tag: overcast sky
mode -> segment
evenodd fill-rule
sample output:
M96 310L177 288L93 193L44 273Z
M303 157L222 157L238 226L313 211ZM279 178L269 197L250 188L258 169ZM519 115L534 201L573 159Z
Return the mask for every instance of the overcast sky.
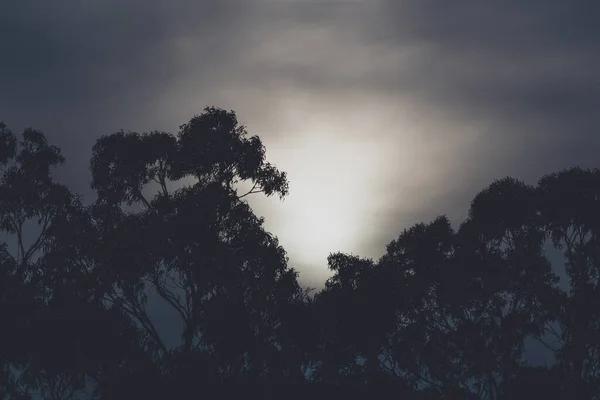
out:
M464 219L471 198L493 179L511 175L533 183L545 173L573 165L599 166L600 134L600 18L598 1L498 1L494 3L481 1L375 0L270 0L210 1L186 0L55 0L51 1L1 0L0 5L0 117L16 132L30 125L39 129L64 150L68 163L59 176L79 192L90 197L88 163L92 145L99 136L122 129L140 131L159 129L172 132L208 105L235 110L251 134L258 134L266 145L268 159L290 174L291 192L286 201L252 199L256 212L266 217L268 229L279 237L304 283L319 287L327 276L325 259L329 252L342 251L378 258L387 244L409 225L446 213L455 224Z

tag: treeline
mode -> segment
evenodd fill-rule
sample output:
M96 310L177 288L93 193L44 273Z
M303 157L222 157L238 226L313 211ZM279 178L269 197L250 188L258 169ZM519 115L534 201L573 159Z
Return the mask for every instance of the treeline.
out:
M445 216L404 230L378 261L345 254L332 254L327 261L333 273L323 290L313 295L301 287L277 239L263 228L263 220L255 216L245 200L249 194L285 196L289 190L286 175L265 160L265 150L258 136L250 137L233 112L208 107L173 135L162 132L137 133L121 132L101 137L94 146L90 169L97 198L91 205L52 178L52 169L65 161L58 148L49 144L41 132L28 128L18 137L0 123L0 228L4 236L0 250L0 399L141 398L198 398L210 384L257 384L285 387L349 387L365 391L386 387L390 396L401 399L600 399L600 171L574 168L547 175L533 187L511 177L494 182L473 199L467 220L455 231ZM149 311L148 298L159 299L179 317L180 342L176 345L166 343ZM525 341L538 341L556 361L545 367L530 366L523 355ZM561 289L546 252L555 247L563 253L569 290ZM249 192L239 192L237 182L250 182Z

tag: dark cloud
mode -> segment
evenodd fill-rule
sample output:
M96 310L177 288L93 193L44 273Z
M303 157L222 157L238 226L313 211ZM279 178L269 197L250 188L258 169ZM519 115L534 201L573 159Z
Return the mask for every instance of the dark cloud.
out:
M326 277L325 262L326 253L341 250L372 257L382 255L385 245L411 224L447 214L456 225L464 219L471 198L493 179L511 175L533 182L545 173L572 165L597 166L600 147L600 24L600 5L593 1L538 0L489 2L460 0L445 3L429 0L218 0L212 1L104 0L6 1L0 6L0 116L15 132L29 125L42 130L67 155L68 165L59 176L79 192L90 196L88 160L95 138L119 129L172 131L208 104L234 109L252 133L259 134L267 144L268 157L290 173L291 195L285 202L254 198L252 203L287 250L305 285L320 286ZM176 319L152 298L152 313L169 342L177 342ZM314 210L340 229L310 224L306 215ZM530 360L544 354L534 348Z
M274 233L281 235L292 219L288 204L297 204L301 196L316 196L340 177L338 205L342 203L348 186L360 186L370 195L334 218L354 218L357 234L370 233L353 247L353 252L375 256L407 225L445 213L458 223L465 216L470 198L493 179L510 174L533 182L544 173L574 164L597 165L600 94L599 6L593 1L506 1L495 3L460 0L444 5L430 0L330 1L280 0L250 1L57 1L46 3L22 0L0 6L0 117L15 130L31 125L45 131L65 152L70 166L60 174L79 191L89 193L87 162L95 138L122 128L136 130L162 129L170 131L209 104L235 109L243 123L265 140L270 156L293 176L290 200L283 204L255 201ZM327 152L316 158L310 147L297 145L316 133L327 139L313 141L315 146L326 146ZM334 165L344 165L341 170L317 173ZM316 168L308 168L302 163L309 158ZM292 260L302 266L313 261ZM292 252L300 255L301 242Z
M371 60L365 62L378 67L358 79L349 79L348 85L354 84L360 89L402 98L421 111L420 121L430 116L429 127L423 133L430 142L439 141L450 143L465 139L464 146L450 149L451 160L446 160L440 176L433 187L424 182L413 187L413 191L402 190L405 194L428 199L416 208L397 209L383 236L398 231L398 227L443 213L450 213L458 222L465 214L469 199L491 179L510 174L533 182L550 170L577 164L589 166L596 163L600 140L596 132L600 119L596 110L600 107L600 58L596 50L600 39L600 29L595 22L600 10L594 2L505 2L493 4L471 1L458 1L446 6L430 1L400 2L390 1L383 4L377 13L358 24L361 33L359 41L366 48L385 48L376 55L392 60L387 70ZM425 168L437 159L427 156L414 169ZM396 60L389 53L399 55Z
M28 0L9 3L2 6L0 29L0 108L2 116L10 126L21 128L32 125L44 130L65 152L71 165L77 166L69 171L66 178L80 190L87 191L86 165L95 137L121 129L150 129L151 124L159 122L155 119L161 94L183 67L176 57L176 43L191 32L202 45L197 48L207 55L193 66L197 72L209 76L227 51L228 38L235 35L235 29L229 29L228 24L236 25L241 18L230 12L226 2L206 2L185 10L180 4L166 7L164 2L142 1L90 1L82 2L65 0L42 4Z
M458 107L466 114L480 113L495 114L503 118L527 117L544 118L587 117L600 100L598 68L600 61L597 50L600 29L595 22L600 12L600 7L592 2L584 4L557 1L503 2L493 6L481 2L461 1L453 3L451 8L425 1L411 7L396 7L397 13L386 13L390 18L388 29L398 41L394 44L419 43L426 49L426 55L418 66L421 73L416 81L446 107Z

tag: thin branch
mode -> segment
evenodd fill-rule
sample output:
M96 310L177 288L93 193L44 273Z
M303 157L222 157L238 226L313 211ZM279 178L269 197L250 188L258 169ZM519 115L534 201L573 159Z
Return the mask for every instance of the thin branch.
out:
M17 260L18 261L20 260L21 265L25 265L25 255L26 253L24 247L22 235L22 226L23 222L20 218L18 222L13 220L12 223L13 221L14 228L17 234L18 244L20 254Z
M139 200L143 203L147 210L153 209L152 208L150 204L143 195L141 191L142 190L136 189L136 194Z
M163 191L164 196L167 197L169 196L168 190L166 184L166 167L164 161L165 160L160 160L160 170L159 174L160 184Z
M145 325L147 330L149 330L157 343L166 354L167 349L159 335L154 325L151 321L147 313L143 307L137 302L135 298L131 300L131 304L134 308L137 313L136 317Z
M29 258L37 251L45 238L45 235L47 231L48 226L50 222L51 217L47 217L44 222L44 224L42 227L41 233L39 235L37 239L34 243L27 251L25 255L24 262L28 262Z
M255 190L257 191L252 191L248 192L243 195L238 197L238 199L240 199L248 195L259 193L264 193L264 191L262 190Z
M570 234L567 232L565 232L564 238L567 245L567 252L570 254L575 250L573 246L574 246L573 241L576 232L574 228L573 230Z
M559 350L557 349L556 349L547 344L543 339L539 338L536 337L535 339L539 342L545 347L553 352L557 352Z
M259 182L255 182L252 188L246 193L238 197L238 199L240 199L248 195L256 193L260 193L264 191L262 190L253 190L257 187L258 183Z
M125 298L118 298L119 302L113 293L109 295L105 295L105 299L109 300L114 304L119 304L120 308L133 317L137 320L165 354L168 352L166 347L159 335L156 329L152 323L144 310L139 308L134 301L131 305L127 304Z
M185 312L185 308L181 304L172 292L170 292L163 287L158 280L158 277L154 276L149 282L153 284L156 288L158 295L170 304L179 314L183 320L184 323L187 323L188 317Z
M413 372L414 376L418 379L439 389L442 390L444 389L443 385L437 383L429 379L417 372Z
M556 329L549 324L548 324L546 329L548 330L546 331L554 335L556 339L556 342L562 342L562 339L561 335L555 330Z

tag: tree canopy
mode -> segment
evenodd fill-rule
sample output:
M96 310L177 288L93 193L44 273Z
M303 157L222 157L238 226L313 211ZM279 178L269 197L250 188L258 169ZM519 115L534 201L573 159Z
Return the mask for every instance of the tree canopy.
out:
M143 133L121 131L99 138L93 148L90 165L95 200L88 204L51 175L66 159L38 130L27 129L18 137L0 122L0 322L0 399L45 399L194 398L213 385L259 384L266 387L346 388L372 396L383 388L403 399L600 399L600 170L574 167L543 176L534 186L510 177L494 181L473 198L466 221L454 228L445 215L404 229L378 260L334 252L327 259L332 275L317 294L301 286L279 242L247 203L247 195L286 196L290 190L286 174L267 161L260 137L250 136L233 111L210 107L181 126L176 134L155 131ZM178 342L168 342L151 310L151 302L159 302L177 317ZM529 342L537 342L555 358L549 366L532 365L524 354ZM547 252L554 247L563 253L568 289L560 283ZM247 182L250 191L241 192L239 182Z

